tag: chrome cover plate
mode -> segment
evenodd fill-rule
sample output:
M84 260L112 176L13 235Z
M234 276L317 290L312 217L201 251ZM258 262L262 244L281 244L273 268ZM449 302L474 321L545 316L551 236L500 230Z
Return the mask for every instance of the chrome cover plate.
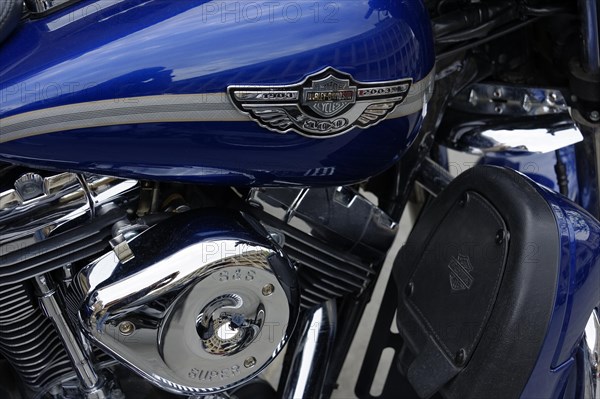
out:
M490 115L471 120L462 120L450 128L446 135L446 145L456 150L468 152L477 155L484 155L491 152L548 153L579 142L583 140L583 136L569 114L569 107L563 94L558 90L550 88L540 88L480 83L468 86L454 97L449 105L452 109L476 115Z
M236 108L258 122L261 126L276 132L283 133L293 131L309 137L331 137L345 133L357 127L365 129L382 121L401 104L406 98L412 83L412 79L405 79L375 83L365 83L354 80L350 75L330 67L307 77L304 81L293 85L281 86L228 86L229 97Z
M136 180L125 180L112 177L84 174L65 173L55 174L40 171L24 173L10 186L11 182L2 182L7 185L0 185L0 256L4 256L12 252L25 249L52 236L90 221L100 214L136 198L139 185ZM42 177L42 172L48 176Z
M123 264L112 251L84 268L77 276L73 284L71 302L84 333L97 345L160 388L179 394L203 394L226 390L254 378L282 349L295 326L299 304L295 271L287 259L257 223L241 214L211 210L206 213L183 213L160 223L129 241L129 247L135 256Z
M458 151L462 151L477 155L484 155L488 153L509 151L515 153L548 153L582 141L584 136L568 114L512 120L511 118L485 119L465 122L451 127L445 141L447 146Z
M539 88L478 83L470 86L460 92L450 103L452 108L467 112L492 115L533 116L562 113L568 113L569 108L563 95L559 90L548 88Z

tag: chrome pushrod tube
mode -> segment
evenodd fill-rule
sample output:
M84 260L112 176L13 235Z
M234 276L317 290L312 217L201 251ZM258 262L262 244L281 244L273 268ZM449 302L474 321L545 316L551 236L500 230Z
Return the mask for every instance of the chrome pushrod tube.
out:
M52 285L51 281L45 275L41 275L34 278L39 294L39 298L40 304L44 312L54 325L69 357L73 365L76 374L81 384L84 394L87 399L103 399L108 397L103 386L104 381L98 375L94 369L92 364L76 337L71 330L68 324L61 308L55 297L56 292Z
M283 391L279 396L284 399L305 398L321 398L328 367L333 349L335 337L337 320L335 301L330 300L307 311L299 326L301 329L294 346L290 345L289 350L294 350Z

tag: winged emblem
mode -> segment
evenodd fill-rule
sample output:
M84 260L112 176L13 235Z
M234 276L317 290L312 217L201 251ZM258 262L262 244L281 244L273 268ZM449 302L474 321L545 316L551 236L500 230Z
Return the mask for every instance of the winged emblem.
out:
M228 87L228 94L231 101L238 110L248 115L260 125L275 132L284 133L293 131L305 136L322 138L340 135L356 128L365 129L378 123L384 119L405 99L412 83L412 79L407 79L374 83L365 83L354 80L351 75L339 71L333 68L327 68L317 73L309 76L303 81L297 84L282 86L245 86L235 85Z

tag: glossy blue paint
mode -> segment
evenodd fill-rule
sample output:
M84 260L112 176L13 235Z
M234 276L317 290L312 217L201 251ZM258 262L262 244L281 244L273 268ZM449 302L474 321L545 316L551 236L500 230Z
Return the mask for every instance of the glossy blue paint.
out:
M400 131L416 131L421 119L418 114L384 123L365 131L356 129L348 134L325 140L310 139L294 134L280 135L266 131L253 122L180 124L174 133L172 124L142 124L135 126L119 126L57 133L24 139L0 145L5 159L40 167L51 167L60 170L79 170L126 177L174 181L194 181L228 185L284 185L298 183L315 185L326 184L343 184L355 181L358 176L371 176L398 160L401 153L399 149L407 147L414 136L397 133ZM53 159L48 160L48 146L53 149ZM13 157L7 153L26 154L26 157ZM68 161L57 161L62 158L68 157ZM80 138L85 133L85 140ZM204 133L196 134L200 130Z
M258 3L229 0L210 1L202 0L173 1L155 0L88 0L43 19L25 22L0 49L0 118L46 108L93 101L170 94L223 93L230 84L293 84L329 65L350 74L359 81L370 82L407 78L419 81L433 69L434 59L431 31L426 11L421 2L364 0L348 1L308 0ZM0 160L61 169L95 171L106 174L218 184L334 184L354 182L378 173L397 160L412 142L420 124L420 114L389 120L364 131L356 129L340 137L320 140L303 137L293 133L280 135L246 122L214 123L166 123L92 128L48 134L0 144Z
M597 158L595 141L593 132L584 136L584 142L580 143L576 146L576 155L578 174L578 179L580 191L580 205L600 220L600 199L599 186L600 180L598 174Z
M572 368L576 366L576 354L587 322L593 308L597 307L600 302L600 223L585 210L566 198L550 190L538 186L539 192L544 196L554 213L560 234L561 246L559 256L558 285L553 314L543 347L534 370L523 393L522 398L561 398L570 378L573 378Z
M526 175L536 182L550 189L558 192L559 190L555 168L557 162L556 153L552 152L543 154L528 154L504 152L490 153L480 160L482 164L501 166L516 170ZM580 188L578 180L578 171L575 150L575 146L569 146L559 150L560 156L562 161L566 166L570 199L581 204Z

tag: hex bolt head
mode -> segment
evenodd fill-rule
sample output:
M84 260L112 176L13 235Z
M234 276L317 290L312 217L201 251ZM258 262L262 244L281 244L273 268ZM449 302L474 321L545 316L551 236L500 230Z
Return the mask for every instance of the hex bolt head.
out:
M135 330L135 326L132 322L128 321L123 321L118 325L118 329L121 334L125 336L128 336L132 334Z
M600 121L600 112L596 111L592 111L590 114L590 120L594 121L595 122Z
M275 289L274 285L272 284L267 284L262 288L262 292L263 296L268 296L272 295Z
M462 366L465 364L466 360L466 352L465 350L461 348L456 354L455 357L455 364L458 366Z
M414 281L413 283L412 281L408 283L405 289L405 294L407 298L410 298L414 293Z
M459 201L459 206L461 207L465 207L468 203L470 199L469 195L468 193L464 193L461 197Z
M497 245L501 245L507 240L508 236L508 232L504 230L500 230L496 233L495 240L495 241Z
M257 362L255 357L248 357L244 362L244 367L249 368L251 368L255 366Z

